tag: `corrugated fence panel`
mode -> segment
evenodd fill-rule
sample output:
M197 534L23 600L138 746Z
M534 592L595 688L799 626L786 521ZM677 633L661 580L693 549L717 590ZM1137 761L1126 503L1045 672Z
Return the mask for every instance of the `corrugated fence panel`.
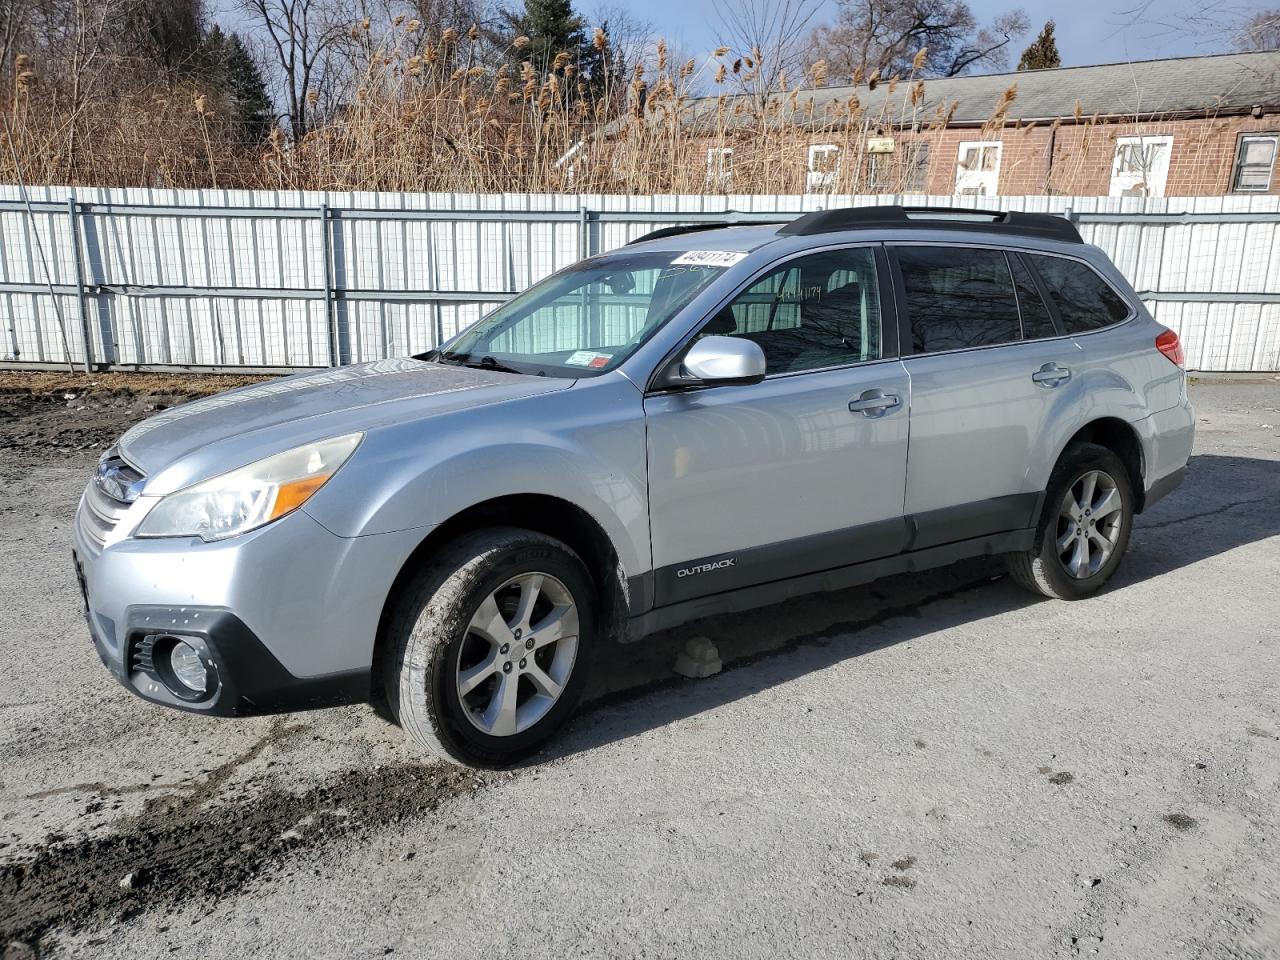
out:
M518 291L586 255L614 249L653 229L731 213L763 221L827 207L885 203L1003 208L1070 215L1086 240L1105 249L1159 319L1184 337L1190 367L1206 370L1279 370L1280 357L1280 197L1143 198L862 196L687 196L406 194L35 188L29 211L17 187L0 186L0 363L12 366L86 361L105 367L284 368L322 366L421 352L448 339Z

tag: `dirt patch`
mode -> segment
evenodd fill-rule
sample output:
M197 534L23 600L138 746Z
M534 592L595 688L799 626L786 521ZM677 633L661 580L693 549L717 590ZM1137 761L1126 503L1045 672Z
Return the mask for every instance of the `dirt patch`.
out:
M117 373L86 375L0 371L0 453L18 460L106 449L129 427L147 416L175 405L268 378L247 376L144 374Z
M1166 823L1180 831L1185 831L1193 829L1198 825L1198 821L1194 818L1181 812L1176 812L1165 815L1162 819Z
M282 867L290 851L422 816L453 797L473 794L491 781L490 775L444 765L399 765L367 770L355 768L298 793L249 780L240 796L210 806L198 802L209 794L207 788L146 808L142 814L121 821L109 836L66 841L54 837L31 858L0 865L0 943L16 940L39 947L47 933L57 927L92 929L145 912L169 911L196 898L217 899L236 893L259 874Z

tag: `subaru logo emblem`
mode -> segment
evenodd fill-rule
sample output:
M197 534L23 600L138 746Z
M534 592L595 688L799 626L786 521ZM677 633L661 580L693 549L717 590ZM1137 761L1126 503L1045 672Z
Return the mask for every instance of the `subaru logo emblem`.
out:
M118 501L131 503L137 498L143 485L142 481L136 478L136 474L117 459L107 459L100 463L94 476L94 483L104 494Z

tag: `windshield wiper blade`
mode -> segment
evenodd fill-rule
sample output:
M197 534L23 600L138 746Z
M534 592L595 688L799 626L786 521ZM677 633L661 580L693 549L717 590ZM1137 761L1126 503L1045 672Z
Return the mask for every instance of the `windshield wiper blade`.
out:
M521 374L521 371L501 363L491 356L486 355L475 361L467 360L461 361L462 365L468 367L473 368L490 370L515 374Z

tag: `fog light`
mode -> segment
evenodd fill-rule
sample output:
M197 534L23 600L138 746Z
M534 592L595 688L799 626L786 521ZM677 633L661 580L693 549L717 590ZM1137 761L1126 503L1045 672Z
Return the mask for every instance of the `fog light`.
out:
M178 641L172 648L169 654L169 663L173 676L185 687L193 693L206 693L208 679L206 668L196 648L183 641Z

